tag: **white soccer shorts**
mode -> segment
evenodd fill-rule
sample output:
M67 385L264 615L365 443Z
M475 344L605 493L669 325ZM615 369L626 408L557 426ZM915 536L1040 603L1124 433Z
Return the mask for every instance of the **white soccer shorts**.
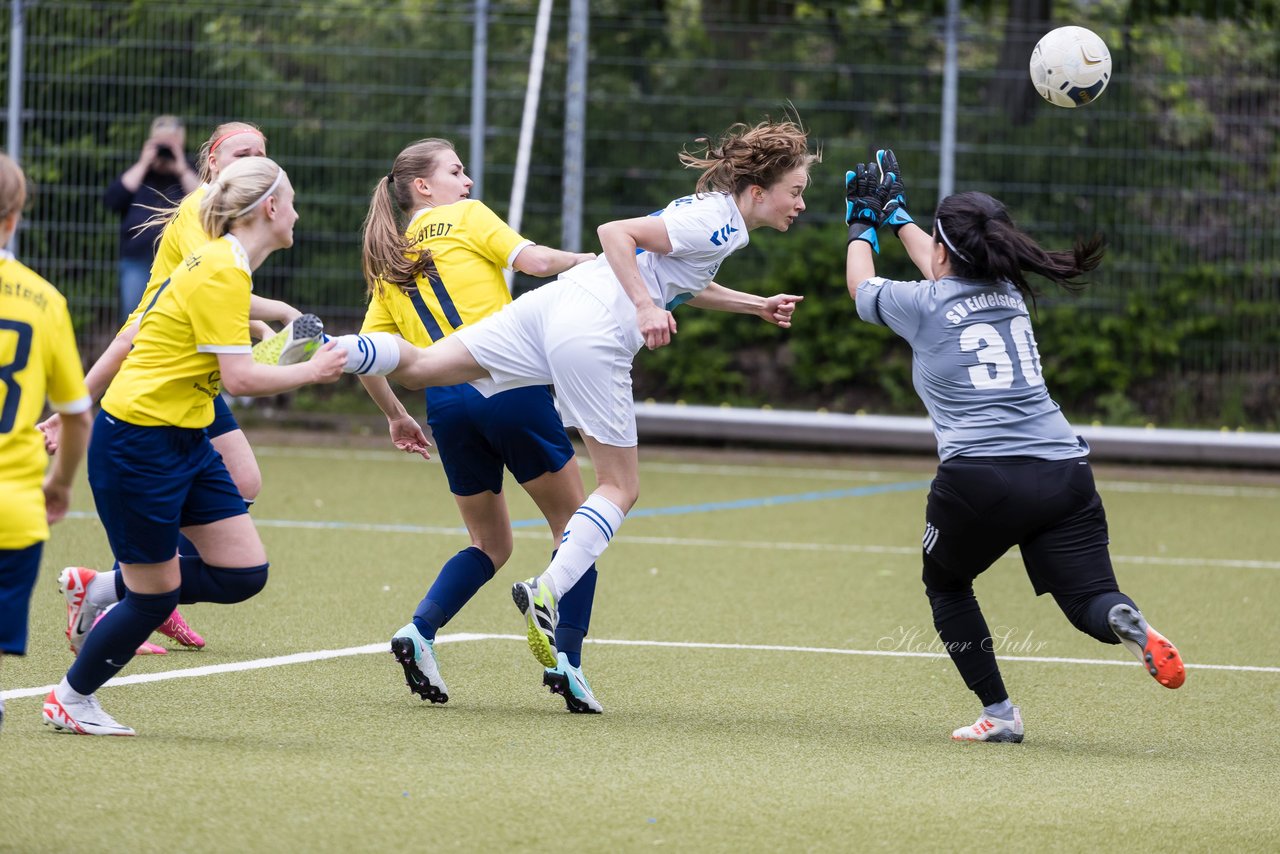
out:
M644 341L633 321L625 330L601 301L575 282L564 280L552 282L522 296L497 313L453 333L492 378L471 383L485 396L518 387L551 383L555 388L557 406L566 425L576 427L601 443L616 447L637 446L636 420L631 378L632 360Z

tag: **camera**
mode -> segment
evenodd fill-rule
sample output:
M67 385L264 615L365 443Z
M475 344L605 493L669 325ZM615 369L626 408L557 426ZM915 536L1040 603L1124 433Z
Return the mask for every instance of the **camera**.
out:
M158 144L156 147L156 155L157 159L164 159L172 160L177 159L174 150L168 144Z

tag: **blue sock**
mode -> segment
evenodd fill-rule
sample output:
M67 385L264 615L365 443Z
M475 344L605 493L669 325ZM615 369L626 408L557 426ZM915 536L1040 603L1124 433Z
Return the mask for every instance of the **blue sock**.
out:
M264 588L268 578L269 564L242 568L227 568L208 565L198 556L181 555L179 559L182 577L179 605L201 602L209 602L223 604L234 604L252 597Z
M115 583L116 598L117 602L123 600L126 594L127 590L120 567L119 562L115 561L111 570L115 572L114 584Z
M93 693L115 675L134 657L138 648L169 616L178 605L180 592L176 589L167 593L157 594L142 594L128 591L118 605L107 612L88 635L75 661L66 674L67 682L74 691L86 695Z
M598 573L594 564L592 565L573 587L559 601L559 619L556 631L556 646L558 651L565 653L569 664L574 667L581 667L581 652L584 639L588 631Z
M431 587L415 612L412 622L425 639L434 639L436 632L454 616L495 573L494 563L481 549L472 546L459 552L445 563Z

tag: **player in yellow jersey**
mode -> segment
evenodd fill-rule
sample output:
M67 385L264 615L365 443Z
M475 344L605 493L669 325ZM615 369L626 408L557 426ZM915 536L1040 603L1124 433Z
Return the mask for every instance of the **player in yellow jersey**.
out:
M266 138L253 124L237 121L220 124L199 150L200 185L171 212L161 212L155 220L166 220L148 282L142 297L115 338L87 374L86 379L93 400L100 400L134 344L139 318L180 262L210 239L200 221L199 209L210 181L216 179L222 168L243 158L265 156ZM95 619L124 595L124 584L117 572L98 573L86 567L66 567L58 579L68 607L67 637L73 652L78 650ZM215 416L207 431L243 498L251 504L261 489L261 473L253 451L226 402L220 396L214 400ZM249 314L254 321L291 322L301 314L289 304L253 295ZM188 647L202 648L205 640L190 628L177 610L158 630ZM41 425L49 437L48 446L56 449L58 418L57 414ZM163 653L165 648L144 642L139 653ZM194 547L183 538L178 546L182 554L195 554Z
M91 424L90 403L65 299L54 287L0 248L0 508L0 618L0 660L6 654L26 654L29 606L44 542L49 536L49 523L59 521L67 512L73 477L87 447ZM26 178L13 159L0 153L0 246L8 245L15 231L26 199ZM60 450L49 464L36 424L47 400L53 409L64 414L64 436ZM0 695L0 724L5 713Z
M365 225L363 267L371 298L362 332L391 332L422 348L496 312L512 301L502 271L510 267L537 276L552 276L595 256L539 246L519 235L480 201L468 198L472 184L451 142L426 138L407 147L397 156L391 173L376 186ZM514 549L510 517L502 490L505 466L540 508L557 544L571 516L585 498L574 452L546 385L517 389L486 398L469 383L426 390L427 415L451 489L472 543L445 563L411 620L392 637L391 646L412 691L435 704L449 699L432 646L436 634L507 561ZM594 566L562 604L557 667L547 669L543 680L576 712L602 711L580 671L582 642L588 627L596 577ZM388 418L391 436L398 448L428 456L426 437L381 376L361 376L361 381Z
M44 701L43 720L59 729L82 734L133 735L99 706L93 693L130 661L140 643L165 621L180 602L238 603L258 593L267 582L267 556L243 500L205 430L214 418L214 401L224 388L236 395L261 396L281 393L310 383L335 381L341 374L347 354L330 343L308 361L283 366L259 364L252 358L249 331L251 273L275 250L292 246L295 219L292 188L284 171L270 159L257 156L229 165L209 187L200 206L201 224L209 235L221 235L184 259L142 314L133 348L103 398L89 450L89 477L98 511L127 589L123 598L90 632L66 676ZM180 531L194 543L199 555L177 555Z

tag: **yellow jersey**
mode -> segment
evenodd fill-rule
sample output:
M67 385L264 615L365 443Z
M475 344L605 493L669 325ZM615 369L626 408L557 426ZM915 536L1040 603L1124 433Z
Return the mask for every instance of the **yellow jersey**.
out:
M365 333L382 331L400 335L415 346L424 347L451 334L466 323L473 323L503 308L512 301L502 271L511 266L519 251L533 242L522 237L479 200L462 200L452 204L428 208L415 213L404 234L415 248L430 249L434 265L418 278L415 288L407 294L395 285L386 285L371 299L361 331Z
M24 549L49 538L42 485L48 461L42 434L35 427L48 401L54 411L73 415L87 411L91 406L66 300L53 286L17 260L9 253L0 249L0 509L0 550Z
M200 204L206 193L208 185L204 183L182 200L173 219L164 228L157 248L148 283L140 301L121 327L122 332L138 320L159 289L184 259L212 239L205 231L200 222L199 211Z
M221 391L218 354L250 354L249 312L252 283L248 258L240 242L230 234L202 246L180 263L143 309L133 347L101 401L102 408L116 418L135 425L204 428L213 421L213 401Z

